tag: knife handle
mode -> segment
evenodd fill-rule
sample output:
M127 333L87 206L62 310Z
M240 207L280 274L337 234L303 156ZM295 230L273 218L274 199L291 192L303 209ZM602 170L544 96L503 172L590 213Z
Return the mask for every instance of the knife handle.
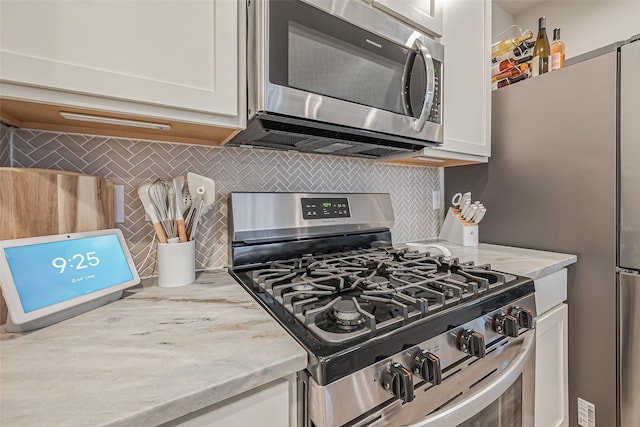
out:
M477 224L480 222L485 215L486 213L486 208L481 208L473 221Z

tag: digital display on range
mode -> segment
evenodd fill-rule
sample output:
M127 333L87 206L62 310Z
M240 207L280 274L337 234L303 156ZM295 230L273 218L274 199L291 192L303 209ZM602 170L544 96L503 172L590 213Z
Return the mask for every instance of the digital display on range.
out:
M311 220L312 219L328 219L335 218L350 217L350 212L348 200L347 198L302 198L301 201L302 205L303 219Z

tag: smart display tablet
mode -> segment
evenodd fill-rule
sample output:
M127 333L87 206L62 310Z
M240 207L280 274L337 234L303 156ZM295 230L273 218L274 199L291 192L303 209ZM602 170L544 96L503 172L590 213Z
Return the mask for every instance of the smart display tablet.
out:
M7 331L25 331L46 326L119 299L124 289L138 284L140 280L125 241L119 228L96 231L0 241L0 283L8 308Z

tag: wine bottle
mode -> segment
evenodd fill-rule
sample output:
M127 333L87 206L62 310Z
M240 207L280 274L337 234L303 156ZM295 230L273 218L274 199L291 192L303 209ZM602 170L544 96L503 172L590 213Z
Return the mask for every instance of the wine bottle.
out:
M525 34L520 37L510 38L502 41L492 46L492 59L512 52L518 45L525 41L530 39L533 35L531 31L527 30Z
M551 58L551 71L556 70L562 68L565 57L565 45L560 39L560 28L555 28L553 31L553 41L550 48Z
M550 47L546 31L546 19L544 16L539 18L539 26L536 40L533 51L532 69L534 77L549 71L550 55Z
M527 56L516 60L512 59L506 59L502 61L498 64L494 64L491 69L492 78L492 82L500 80L507 77L511 77L511 78L519 76L528 66L527 62L531 60L531 56Z

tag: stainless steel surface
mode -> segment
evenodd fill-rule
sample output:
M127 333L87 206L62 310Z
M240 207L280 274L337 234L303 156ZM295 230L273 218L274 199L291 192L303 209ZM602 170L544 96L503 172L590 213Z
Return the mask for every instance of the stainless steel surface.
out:
M248 96L249 120L261 112L304 119L307 126L333 130L338 126L365 132L382 140L394 141L401 137L411 139L415 145L429 146L443 142L441 111L436 122L428 121L430 110L426 110L424 117L417 120L411 117L377 108L271 83L269 76L269 59L268 50L270 49L268 16L269 0L255 0L250 3L249 18L253 25L248 25L248 57L253 61L248 68ZM323 10L401 46L411 47L416 40L428 49L433 58L443 62L444 52L443 46L427 36L418 32L387 14L361 1L319 0L305 0L304 2ZM327 152L330 148L320 145L318 149L302 150L313 152ZM315 144L319 144L324 138L317 137ZM357 150L348 150L340 154L348 154ZM438 93L442 96L442 80ZM438 69L438 75L442 77L442 69ZM360 142L353 142L349 145L357 146ZM328 144L338 144L328 139ZM368 82L363 82L364 91ZM274 46L277 50L282 47Z
M568 270L569 331L569 425L577 425L577 402L578 396L596 405L597 426L616 426L616 333L617 324L616 280L617 224L616 199L618 55L616 51L492 92L492 156L489 164L450 168L445 171L446 199L456 192L471 190L476 198L482 200L488 212L482 221L481 242L577 254L578 262ZM588 203L589 208L577 214L575 207ZM598 369L598 381L593 381L593 367ZM541 123L533 131L531 123ZM598 349L594 352L594 338Z
M309 379L309 416L316 426L328 427L340 426L364 414L368 415L353 425L367 425L381 415L383 424L399 425L416 422L463 391L464 395L457 401L472 400L471 413L454 404L455 412L461 418L453 418L446 408L433 424L452 426L440 420L463 422L463 414L473 415L498 397L495 391L508 388L526 366L533 370L531 355L534 351L535 330L522 331L519 338L510 338L499 341L500 336L491 329L491 319L502 310L495 310L482 317L459 326L445 333L325 386L318 385L313 379ZM427 350L439 357L443 371L443 382L435 387L414 376L416 399L412 402L403 404L399 400L377 411L372 410L393 397L379 384L379 379L392 362L398 362L407 368L411 367L412 359L419 350ZM487 357L480 359L467 356L455 347L456 334L464 329L471 329L484 335L487 345ZM536 316L535 298L533 294L511 303L512 307L518 306L529 310ZM481 384L489 390L478 392L468 387L486 376L487 383ZM527 400L533 399L533 383L528 382L526 390ZM527 402L527 418L532 416L533 401L530 410ZM530 380L528 376L526 381L533 381L533 372ZM456 364L455 368L446 369ZM469 392L475 397L469 397Z
M601 56L607 53L616 52L621 46L640 40L640 33L630 37L629 39L613 43L573 57L566 59L563 64L563 67L567 67L582 62Z
M356 2L340 0L302 0L303 2L314 6L361 28L386 38L395 43L408 47L412 46L413 40L426 36L388 14L371 7L365 2Z
M620 243L619 266L629 268L640 269L640 119L640 63L640 41L621 46L620 69L620 220Z
M620 390L620 427L635 427L640 419L640 366L638 362L640 353L640 275L622 272L619 275L620 297Z
M505 348L499 370L487 377L482 377L484 381L491 381L487 384L482 383L482 388L475 391L467 397L463 396L450 403L446 407L407 427L448 427L475 418L471 425L482 422L487 426L487 421L478 416L480 412L492 404L521 378L522 396L520 419L522 427L533 427L535 423L534 403L535 351L535 334L532 330L528 335L510 343ZM513 425L512 413L508 413L498 419L500 424ZM520 348L516 345L522 339ZM381 425L387 425L385 419ZM471 369L477 369L480 367L472 367ZM488 422L494 422L493 418Z
M241 241L250 242L333 235L341 233L367 231L393 227L394 217L390 196L386 193L352 193L348 194L338 193L231 193L230 202L233 207L233 219L229 233L233 242ZM319 198L317 197L334 198L348 197L352 217L342 218L304 220L302 212L302 198Z

